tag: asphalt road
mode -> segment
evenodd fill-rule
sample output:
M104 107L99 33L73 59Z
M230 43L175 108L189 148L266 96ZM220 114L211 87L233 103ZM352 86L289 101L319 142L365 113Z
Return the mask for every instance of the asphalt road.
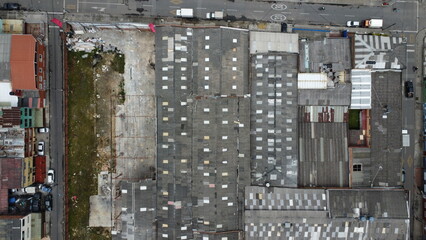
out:
M145 16L153 16L168 17L175 16L176 9L183 7L187 7L194 8L195 16L199 18L205 18L207 12L218 10L224 10L226 15L234 17L238 19L245 18L253 20L274 21L285 21L289 23L295 22L299 24L314 24L323 25L344 26L348 20L360 20L372 18L383 18L385 24L384 28L388 30L397 31L414 32L418 30L418 24L417 19L419 6L419 2L414 0L399 1L390 6L381 6L377 7L367 6L347 6L329 5L288 2L284 2L278 1L278 4L263 2L236 0L232 1L226 0L147 0L51 0L47 1L35 0L15 0L14 2L21 3L24 8L45 11L52 13L70 12L89 13L128 14L139 14L138 9L145 9L141 13ZM399 12L393 12L393 8L397 8ZM324 5L325 10L318 10ZM8 0L1 0L0 3L6 2Z
M51 239L64 239L64 134L63 93L63 67L61 42L59 34L59 29L55 26L49 25L49 43L48 47L49 55L49 66L50 70L49 77L49 95L50 101L49 105L50 131L50 150L51 148L50 157L51 158L50 167L55 170L55 184L52 190L53 200L53 209L51 213L50 232Z

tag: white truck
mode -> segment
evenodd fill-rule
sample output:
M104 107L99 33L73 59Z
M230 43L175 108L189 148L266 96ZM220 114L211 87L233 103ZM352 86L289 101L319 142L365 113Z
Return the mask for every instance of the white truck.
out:
M410 135L408 134L408 130L404 130L406 129L402 130L402 146L405 147L409 147L410 145Z
M36 193L36 187L26 187L25 189L24 187L24 192L27 193L32 194Z
M368 20L364 20L363 25L364 27L369 28L382 28L383 26L383 19L366 19Z
M194 10L191 8L180 8L182 9L178 9L176 10L176 14L178 17L185 18L193 18L194 16Z
M222 11L217 11L213 12L209 12L206 14L206 18L209 19L217 19L219 20L224 18L224 12Z

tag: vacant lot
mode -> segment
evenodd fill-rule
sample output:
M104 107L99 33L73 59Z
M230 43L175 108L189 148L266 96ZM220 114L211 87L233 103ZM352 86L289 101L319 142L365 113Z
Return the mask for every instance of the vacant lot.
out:
M69 141L68 172L68 200L69 212L68 219L70 239L110 239L109 229L97 228L89 228L89 196L98 194L97 175L101 170L110 170L114 168L112 158L114 151L111 136L112 128L110 121L117 102L124 102L123 81L123 76L117 71L122 72L124 68L124 55L112 53L104 53L97 55L93 53L75 52L68 52L68 80L69 84L68 107L68 137Z

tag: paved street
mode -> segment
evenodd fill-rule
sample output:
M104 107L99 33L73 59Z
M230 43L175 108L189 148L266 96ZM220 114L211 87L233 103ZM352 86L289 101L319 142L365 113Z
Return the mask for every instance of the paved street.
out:
M64 192L64 133L63 110L63 74L62 51L61 42L59 34L59 29L52 25L49 25L49 59L50 77L49 93L50 101L49 105L50 121L50 150L51 148L50 157L51 161L50 164L51 168L55 170L56 180L52 191L53 199L53 210L51 213L51 221L50 232L51 239L63 239L64 233L64 198L63 200Z

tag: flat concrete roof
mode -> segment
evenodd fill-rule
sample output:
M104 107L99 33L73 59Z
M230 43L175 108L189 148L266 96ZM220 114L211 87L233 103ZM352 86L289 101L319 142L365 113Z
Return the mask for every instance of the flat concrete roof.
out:
M355 68L360 69L401 69L404 67L406 51L406 43L402 37L396 37L382 36L368 35L354 34L354 52Z
M270 32L264 32L250 31L250 54L264 53L273 52L277 52L298 53L299 51L299 41L297 33L292 33Z
M120 239L136 240L141 239L155 239L156 237L155 221L156 215L156 182L152 180L141 180L143 181L136 182L122 181L120 184L121 195L119 200L121 209L120 220L120 230L115 236L113 233L113 239L119 240Z
M320 72L324 64L330 64L333 66L331 68L336 72L351 69L351 61L350 42L350 38L324 38L320 40L312 40L302 41L300 44L300 54L299 56L300 62L299 66L300 72L307 73L311 73Z
M372 72L372 83L373 93L371 115L371 172L366 176L370 176L370 181L372 181L377 171L377 176L374 180L374 186L393 187L402 185L401 176L402 126L401 128L402 118L401 112L402 110L402 93L401 72L393 71ZM383 169L379 170L380 166Z

